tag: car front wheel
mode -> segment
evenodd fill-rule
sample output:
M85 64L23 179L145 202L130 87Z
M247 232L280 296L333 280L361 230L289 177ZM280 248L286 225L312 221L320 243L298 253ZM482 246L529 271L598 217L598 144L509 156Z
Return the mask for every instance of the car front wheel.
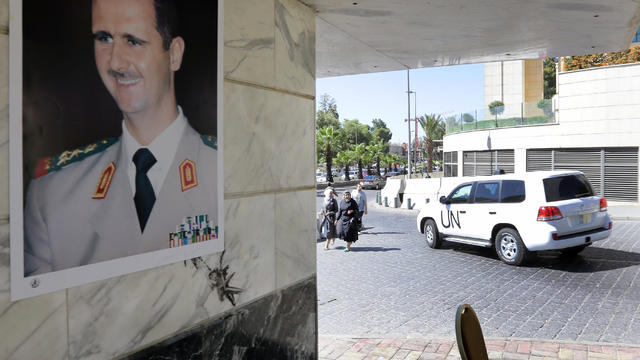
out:
M516 266L520 265L525 261L528 252L517 231L512 228L503 228L497 233L494 244L496 252L501 261L507 264Z
M428 246L435 249L439 248L441 244L441 240L439 234L436 223L432 219L428 219L424 225L424 229L425 239Z

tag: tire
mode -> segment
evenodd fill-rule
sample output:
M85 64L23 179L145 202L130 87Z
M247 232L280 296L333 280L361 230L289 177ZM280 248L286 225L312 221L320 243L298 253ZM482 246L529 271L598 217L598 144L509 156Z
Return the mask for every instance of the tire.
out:
M425 223L423 228L427 245L435 250L441 246L442 241L439 234L436 223L432 219L428 219Z
M523 264L527 258L528 252L516 229L506 227L500 230L496 236L494 243L495 250L500 260L509 265L517 266Z
M587 247L592 244L584 244L586 245L582 245L563 249L560 250L561 254L568 257L576 256Z

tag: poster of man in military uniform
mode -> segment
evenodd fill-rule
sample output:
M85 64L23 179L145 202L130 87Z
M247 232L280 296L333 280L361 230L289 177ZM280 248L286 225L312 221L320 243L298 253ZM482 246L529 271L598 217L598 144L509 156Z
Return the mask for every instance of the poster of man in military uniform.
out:
M22 121L22 157L12 156L11 161L22 162L22 181L13 182L23 185L21 205L12 198L12 272L24 275L17 282L40 293L178 261L223 250L222 231L222 157L217 135L220 123L220 32L219 4L215 1L133 0L94 0L86 2L55 2L40 0L14 0L22 5L22 37L11 41L22 41L22 116L11 121ZM13 237L16 224L21 222L22 238ZM13 252L16 240L22 243L20 255ZM23 219L13 219L16 208L21 208ZM82 271L82 279L74 280L74 271ZM19 104L11 103L12 114Z

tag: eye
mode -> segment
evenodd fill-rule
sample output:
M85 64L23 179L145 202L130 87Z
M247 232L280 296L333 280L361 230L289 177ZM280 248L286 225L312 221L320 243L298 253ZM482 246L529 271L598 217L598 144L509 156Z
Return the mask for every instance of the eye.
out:
M94 40L101 43L111 43L113 40L112 36L110 34L103 32L98 32L94 34Z
M142 45L142 42L138 41L138 40L133 38L129 38L127 41L128 44L132 46L138 46Z

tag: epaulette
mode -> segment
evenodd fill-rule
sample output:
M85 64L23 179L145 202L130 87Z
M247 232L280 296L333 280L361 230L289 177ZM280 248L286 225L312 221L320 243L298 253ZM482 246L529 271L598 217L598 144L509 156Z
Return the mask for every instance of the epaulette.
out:
M65 151L55 156L42 158L38 160L34 174L34 178L38 178L61 169L68 165L81 160L89 156L103 151L118 141L120 137L114 137L101 140L97 142L75 149L76 150Z
M204 144L214 149L215 150L217 150L217 139L215 136L209 135L201 135L201 138Z

